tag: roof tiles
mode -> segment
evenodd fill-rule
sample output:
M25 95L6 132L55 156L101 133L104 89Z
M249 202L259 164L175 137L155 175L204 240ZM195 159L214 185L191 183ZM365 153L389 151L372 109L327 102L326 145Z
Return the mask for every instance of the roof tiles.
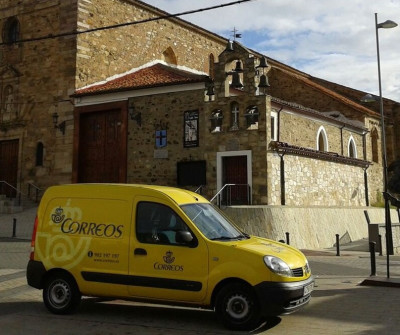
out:
M114 79L77 90L75 94L76 96L85 95L89 95L107 93L119 91L139 89L172 85L187 84L207 81L208 76L194 73L186 71L163 64L158 63L156 64L122 76Z

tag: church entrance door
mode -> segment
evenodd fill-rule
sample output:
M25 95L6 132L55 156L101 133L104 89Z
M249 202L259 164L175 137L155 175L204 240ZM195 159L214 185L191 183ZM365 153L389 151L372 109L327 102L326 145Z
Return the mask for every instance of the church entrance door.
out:
M126 161L124 162L123 148L122 121L121 111L118 109L98 112L86 113L82 113L80 117L79 137L78 182L111 183L125 182Z
M224 201L223 202L227 205L232 205L249 204L249 195L247 163L247 156L243 155L244 156L229 156L223 157L222 161L223 171L223 185L232 184L234 185L230 186L226 186L223 197Z

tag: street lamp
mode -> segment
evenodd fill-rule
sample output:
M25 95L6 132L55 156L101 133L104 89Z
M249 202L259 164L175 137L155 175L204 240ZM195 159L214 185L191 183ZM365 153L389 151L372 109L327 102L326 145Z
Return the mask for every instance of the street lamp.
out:
M385 124L383 105L382 89L381 80L380 58L379 45L379 38L378 29L382 28L387 29L396 27L398 24L390 20L388 20L382 23L378 23L377 14L375 12L375 24L376 36L377 56L378 72L379 90L379 105L381 122L382 154L383 176L383 185L384 191L383 191L385 207L385 222L386 242L387 264L387 277L390 278L389 265L389 255L393 255L393 248L392 231L390 213L390 209L389 200L387 196L388 192L388 182L387 159L386 143ZM367 95L367 96L363 98L363 102L373 101L373 97Z

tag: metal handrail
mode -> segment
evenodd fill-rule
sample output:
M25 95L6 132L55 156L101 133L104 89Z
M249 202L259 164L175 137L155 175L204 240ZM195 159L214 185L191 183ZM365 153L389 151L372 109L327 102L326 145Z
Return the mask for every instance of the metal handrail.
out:
M203 187L205 187L205 185L201 185L193 192L200 194L201 196L202 192L201 194Z
M229 193L227 196L227 205L230 206L231 204L231 192L232 186L247 186L247 203L251 205L251 188L249 184L226 184L211 198L210 202L212 203L216 198L218 207L221 207L221 197L222 193L226 188L229 189Z
M35 202L38 202L39 194L39 193L43 191L43 189L42 189L36 185L30 182L28 184L28 197L31 198L31 186L35 191Z
M12 189L16 192L18 201L18 206L22 205L21 204L21 197L22 195L26 196L26 194L19 190L15 187L7 182L3 180L2 181L1 179L0 184L4 184Z

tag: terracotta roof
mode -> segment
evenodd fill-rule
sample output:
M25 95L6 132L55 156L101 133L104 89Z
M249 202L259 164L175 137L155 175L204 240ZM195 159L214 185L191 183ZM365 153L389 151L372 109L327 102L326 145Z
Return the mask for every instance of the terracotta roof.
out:
M75 92L74 96L78 96L98 94L129 90L175 85L197 83L207 81L209 77L205 75L198 74L183 70L163 64L159 63L156 64L125 75L120 76L120 77L79 89Z

